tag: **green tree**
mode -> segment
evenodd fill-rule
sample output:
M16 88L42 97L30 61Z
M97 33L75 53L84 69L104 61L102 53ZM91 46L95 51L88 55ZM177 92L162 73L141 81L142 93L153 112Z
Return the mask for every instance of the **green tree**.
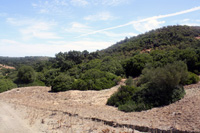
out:
M153 61L151 56L148 54L144 53L142 54L138 54L133 57L130 59L126 60L124 64L123 63L123 67L125 70L126 76L129 77L127 76L131 76L135 77L140 75L142 71L145 67L147 63L151 63Z
M30 66L23 66L19 68L18 71L17 78L18 76L18 81L21 83L31 83L35 81L36 77L36 75L34 69Z

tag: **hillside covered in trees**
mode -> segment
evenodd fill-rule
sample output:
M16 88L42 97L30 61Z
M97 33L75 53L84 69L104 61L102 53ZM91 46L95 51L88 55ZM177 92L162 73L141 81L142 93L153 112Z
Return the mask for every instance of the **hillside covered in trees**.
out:
M170 104L182 98L185 93L183 87L183 85L195 83L199 81L200 67L200 27L178 26L168 26L139 35L135 37L127 38L117 43L106 49L99 51L89 53L87 50L81 52L77 51L61 52L56 54L54 58L30 58L28 63L27 58L13 59L2 57L0 59L0 63L3 64L10 65L17 68L16 70L5 69L1 69L0 77L2 83L0 87L0 92L16 87L26 86L41 85L51 86L51 91L55 92L71 90L98 90L107 89L115 85L123 78L128 78L125 86L120 87L118 92L117 92L109 99L107 104L118 107L120 110L127 111L139 111ZM9 86L6 90L4 86ZM136 76L137 78L133 80Z

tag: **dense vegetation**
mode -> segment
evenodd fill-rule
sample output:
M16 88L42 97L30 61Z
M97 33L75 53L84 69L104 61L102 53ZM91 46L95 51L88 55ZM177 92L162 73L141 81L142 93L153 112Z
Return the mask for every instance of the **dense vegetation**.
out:
M180 99L184 96L184 92L183 85L187 82L188 78L187 65L183 62L173 62L175 63L165 65L164 67L158 67L156 68L152 67L146 68L142 71L142 75L140 76L138 82L133 85L127 84L127 86L123 86L109 99L107 104L119 107L120 110L127 111L139 111L149 109L153 107L157 107L170 104ZM127 83L128 82L133 79L128 79Z
M112 96L108 101L109 105L115 106L124 111L138 111L169 104L183 97L184 93L183 85L195 83L199 81L200 67L200 40L196 37L200 36L200 27L178 26L168 26L139 35L135 37L127 38L106 49L90 53L86 50L81 52L77 51L61 52L56 54L55 58L39 57L12 58L0 57L0 64L10 65L16 67L16 70L1 69L1 80L8 80L20 86L42 85L51 86L51 91L54 92L72 90L97 90L106 89L116 85L121 78L131 77L139 77L139 80L133 82L131 78L127 82L127 86L122 86L117 93Z

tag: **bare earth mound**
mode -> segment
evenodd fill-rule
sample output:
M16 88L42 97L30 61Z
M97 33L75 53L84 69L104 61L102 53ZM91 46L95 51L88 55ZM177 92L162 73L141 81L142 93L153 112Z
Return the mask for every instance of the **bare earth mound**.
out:
M55 93L49 93L50 87L31 87L19 88L8 91L0 94L0 101L9 104L16 108L16 110L23 110L27 112L23 119L29 120L29 125L33 128L37 128L41 132L58 132L62 133L71 132L79 133L92 132L96 133L102 132L106 133L113 132L131 132L135 129L141 131L151 131L155 130L160 131L176 131L200 132L200 83L195 85L186 86L186 93L185 97L181 100L175 103L168 106L157 108L152 109L147 111L127 113L122 112L113 107L105 105L107 100L117 89L119 85L114 87L110 89L99 91L71 91ZM1 118L0 121L1 124Z

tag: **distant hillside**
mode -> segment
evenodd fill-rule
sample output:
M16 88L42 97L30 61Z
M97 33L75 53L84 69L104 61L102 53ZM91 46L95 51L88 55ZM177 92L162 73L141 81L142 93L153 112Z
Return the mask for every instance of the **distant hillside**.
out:
M130 56L135 53L143 50L150 49L167 49L177 47L175 48L183 49L189 47L198 47L199 45L199 40L197 40L200 36L200 27L194 26L193 27L187 26L181 26L177 25L179 26L169 26L154 30L151 31L144 34L139 35L135 37L127 38L123 40L118 42L110 47L101 51L102 54L109 55L116 55L120 54L121 55Z
M43 61L47 61L51 58L49 57L38 56L34 56L18 57L6 57L0 56L0 64L5 65L16 67L18 67L23 64L24 65L32 65L39 62Z

